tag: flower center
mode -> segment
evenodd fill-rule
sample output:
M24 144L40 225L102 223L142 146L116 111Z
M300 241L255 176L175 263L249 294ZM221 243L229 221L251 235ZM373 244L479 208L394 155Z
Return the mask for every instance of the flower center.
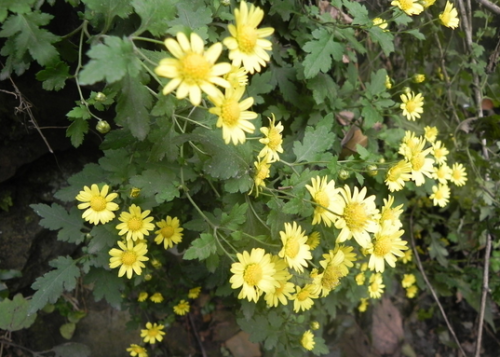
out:
M173 235L174 234L174 230L171 226L167 225L161 229L161 233L164 238L171 238Z
M424 165L425 161L425 159L424 155L420 154L418 155L417 155L411 160L412 168L415 171L420 171Z
M231 128L236 127L239 122L241 111L237 101L232 99L228 99L223 103L221 110L221 116L224 124Z
M462 177L461 172L457 170L454 170L453 175L452 175L455 180L460 180Z
M362 230L365 226L369 217L366 212L364 204L356 202L352 202L345 206L344 214L344 218L348 227L352 231L357 231Z
M244 280L248 285L253 286L257 285L261 280L263 275L261 266L258 264L253 263L255 264L249 264L246 268L244 272L243 277Z
M388 181L393 182L394 182L400 179L402 171L398 166L389 169L388 174Z
M292 258L292 259L296 257L299 251L300 247L300 245L296 238L292 238L287 241L285 248L285 253L287 257Z
M391 241L389 237L382 237L378 239L377 239L374 245L374 253L376 256L383 257L387 254L390 253L392 246Z
M401 5L402 10L406 11L411 9L413 7L414 3L414 1L412 0L399 0L399 4Z
M274 151L276 151L276 147L277 149L281 143L282 142L280 133L274 128L272 128L269 133L268 140L269 140L268 145L268 147L272 149Z
M379 284L376 282L374 282L370 285L369 289L370 287L371 292L375 292L374 293L379 291Z
M438 189L434 194L434 197L438 200L444 199L443 198L443 193L442 191Z
M201 55L193 52L186 55L181 61L182 71L184 79L189 85L197 84L200 81L206 80L211 68L211 64Z
M131 266L132 265L136 262L137 258L136 253L133 251L127 251L123 253L122 258L122 264Z
M141 219L137 217L132 217L128 222L127 224L130 231L139 231L142 227L142 223L143 225L142 219Z
M315 202L322 207L315 208L322 212L326 208L322 208L325 207L329 207L330 201L328 195L325 191L321 191L317 192L314 198Z
M240 51L247 54L253 52L258 38L257 33L254 27L249 25L243 25L239 28L238 35L238 42Z
M301 292L297 294L297 300L302 301L306 300L310 296L310 292L307 290L302 290Z
M155 337L158 335L158 330L156 329L152 329L148 331L148 334L149 336L154 338Z
M414 100L410 100L408 101L407 101L405 106L406 110L410 113L414 112L417 106L416 102Z
M107 201L101 196L95 196L91 198L90 202L90 206L94 211L99 212L105 210L105 209L107 205Z

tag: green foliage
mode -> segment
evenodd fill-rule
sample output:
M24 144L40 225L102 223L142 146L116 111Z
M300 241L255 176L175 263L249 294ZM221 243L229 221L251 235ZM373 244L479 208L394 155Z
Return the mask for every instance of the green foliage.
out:
M312 33L314 40L308 42L303 46L304 51L309 53L305 58L303 63L304 67L304 72L305 78L312 78L317 75L319 71L326 73L332 66L332 57L334 61L340 61L344 52L344 46L340 43L334 41L334 35L325 29L318 29Z
M76 244L80 244L83 240L84 236L82 232L83 224L80 211L75 207L71 208L69 213L61 206L55 203L50 206L43 204L34 204L29 206L42 218L40 225L51 230L58 230L58 240Z
M91 354L90 348L85 345L80 343L69 342L64 344L59 345L52 348L52 350L55 354L55 357L89 357Z
M0 329L10 331L15 331L30 327L34 322L37 316L37 313L28 313L30 302L24 298L21 294L16 294L12 300L6 299L0 302Z

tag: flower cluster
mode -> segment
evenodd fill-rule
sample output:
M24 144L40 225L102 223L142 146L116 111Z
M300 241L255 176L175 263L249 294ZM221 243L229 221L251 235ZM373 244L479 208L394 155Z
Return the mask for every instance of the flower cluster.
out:
M426 0L422 1L418 0L395 0L391 2L391 5L396 6L403 11L408 15L412 16L421 14L424 10L434 4L435 0ZM458 13L457 9L453 5L450 1L447 1L444 9L439 16L439 20L441 24L445 26L453 29L457 28L459 24Z

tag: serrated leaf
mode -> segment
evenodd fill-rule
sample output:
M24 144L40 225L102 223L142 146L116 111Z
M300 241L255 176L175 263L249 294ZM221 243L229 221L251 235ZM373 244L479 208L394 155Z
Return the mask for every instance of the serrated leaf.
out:
M212 234L204 233L200 235L200 237L194 240L184 254L183 257L186 260L191 260L195 259L202 260L207 259L211 255L215 253L217 249L215 237Z
M48 264L56 269L47 273L42 277L37 278L35 282L31 285L32 289L37 290L32 299L28 313L31 314L43 308L48 303L54 303L57 301L64 291L72 291L76 286L77 278L80 277L80 271L76 265L75 261L69 257L65 257L59 256L57 259L53 260Z
M30 12L32 6L37 0L2 0L0 3L0 23L4 22L7 16L9 11L20 14L24 14Z
M88 8L96 13L104 15L108 20L112 19L116 16L123 18L128 17L132 12L132 7L130 4L130 0L82 0L83 3L87 5Z
M248 320L243 318L236 319L238 324L242 330L250 334L250 341L257 343L263 341L268 337L269 333L269 321L267 316L257 315Z
M41 71L36 74L36 80L43 81L42 88L49 91L53 90L57 91L65 87L65 82L70 76L69 71L69 67L65 62L59 61L54 64L47 65L45 69Z
M24 298L21 294L16 294L12 300L6 299L0 302L0 329L10 331L15 331L20 330L24 328L29 328L34 322L37 316L37 313L28 314L28 310L30 302Z
M333 34L322 28L313 31L312 35L315 39L306 43L303 47L304 51L309 53L305 58L303 62L304 68L304 75L306 79L315 77L320 71L324 73L328 72L330 70L332 62L332 58L337 61L340 61L344 52L344 45L334 41Z
M333 114L329 114L314 128L309 125L306 129L302 142L296 141L293 147L293 151L296 156L296 162L307 161L317 161L325 151L331 149L336 139L335 135L331 131L333 120Z
M258 73L255 74L251 77L250 84L247 88L247 93L249 97L254 97L254 104L260 104L264 102L264 100L261 94L265 94L270 92L276 86L271 84L272 75L271 71L267 71L262 74Z
M89 85L104 80L110 83L116 82L128 75L135 78L139 73L141 69L141 64L134 53L133 45L130 39L124 39L114 36L108 36L104 38L104 44L98 44L91 47L87 54L91 59L84 67L80 74L79 80L81 85Z
M104 152L105 156L99 159L99 163L103 169L107 171L107 177L106 181L111 184L122 185L124 180L135 175L137 170L136 165L130 165L130 151L126 148L121 148L114 150L105 150Z
M314 101L315 99L316 104L320 104L324 103L325 98L333 99L337 94L338 87L337 85L330 76L322 73L318 73L315 77L307 81L307 87L312 90Z
M230 213L228 214L223 211L220 222L221 226L223 226L233 230L237 229L239 225L245 223L246 219L246 214L248 210L248 205L249 204L245 203L240 205L236 204L232 207Z
M58 240L76 244L80 244L83 240L85 235L80 231L84 228L82 216L82 212L75 207L72 207L69 213L61 206L56 203L54 203L50 206L43 204L33 204L29 206L42 218L39 224L44 227L51 230L59 230L58 235Z
M59 331L61 335L64 339L69 340L72 338L76 328L76 324L74 323L68 322L70 323L66 323L60 326Z
M193 3L195 1L185 2L187 1L182 1L177 4L177 17L168 24L172 27L167 33L174 35L181 29L187 29L198 32L197 30L206 26L212 22L212 11L208 8L204 2ZM207 38L205 37L200 34L201 38Z
M295 105L299 105L300 101L298 92L296 87L294 83L297 80L296 75L296 69L283 67L273 66L270 72L271 72L273 76L273 80L277 82L280 92L285 100Z
M145 197L154 197L157 203L161 203L170 201L181 195L178 188L180 181L177 175L175 168L171 168L166 165L157 165L156 167L143 171L142 173L131 178L130 182L133 186L141 189L141 194Z
M85 345L80 343L69 342L71 343L67 343L53 347L52 350L55 354L55 357L89 357L91 354L90 348Z
M386 32L378 26L375 26L367 30L369 33L372 39L379 43L383 51L386 56L390 55L390 53L394 52L394 35L388 31Z
M371 23L372 21L368 16L368 11L365 6L357 2L348 0L349 1L343 0L343 4L347 9L349 12L353 17L352 25L365 25Z
M282 21L288 22L290 19L290 15L296 11L296 2L293 0L273 0L270 4L272 5L270 9L269 14L270 15L278 14L284 20Z
M75 201L75 198L83 188L85 186L89 186L94 183L106 182L106 178L107 176L104 170L98 165L94 163L90 163L85 166L82 171L72 176L68 179L69 187L63 188L57 192L54 196L58 199L67 202Z
M375 73L371 73L370 83L365 84L367 92L371 94L373 96L377 96L386 91L385 83L387 74L387 71L384 69L380 69Z
M405 31L405 33L409 34L420 40L425 40L425 36L417 29L413 29Z
M66 130L66 137L70 137L72 145L76 148L82 144L84 136L88 132L89 126L88 121L80 118L76 118Z
M79 119L90 119L91 117L90 111L89 111L88 107L82 104L80 104L69 111L66 115L68 118Z
M103 297L112 307L118 308L123 299L122 298L121 291L125 288L124 280L118 277L117 271L110 271L99 268L92 268L84 279L84 283L89 284L93 283L93 294L96 301L100 301Z
M363 126L368 129L373 127L375 123L384 121L382 116L377 109L373 107L372 103L368 100L364 98L360 101L363 107L361 113L362 118L363 117L364 121Z
M179 0L150 0L146 1L140 0L133 0L132 5L135 11L141 17L141 25L135 33L139 34L145 31L148 31L156 37L163 36L171 26L169 21L173 20L177 12L177 8L176 5Z

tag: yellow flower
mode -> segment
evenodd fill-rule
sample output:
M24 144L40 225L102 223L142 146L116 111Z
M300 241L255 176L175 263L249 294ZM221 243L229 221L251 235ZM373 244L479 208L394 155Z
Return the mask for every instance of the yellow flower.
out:
M201 287L196 287L191 289L190 289L188 293L188 298L193 299L197 299L200 294L201 291Z
M200 36L195 33L191 33L189 40L185 34L179 32L177 35L177 41L171 38L165 40L165 45L169 51L175 58L166 58L161 60L159 64L155 69L155 73L160 76L173 79L162 89L165 96L177 88L177 99L183 99L189 96L190 101L194 106L198 106L201 102L201 91L205 92L210 96L215 96L217 91L216 84L225 88L230 88L229 82L221 77L232 69L230 63L223 63L215 64L222 51L222 44L218 43L214 44L205 52L203 41Z
M445 207L447 204L449 200L450 196L450 190L448 186L448 185L439 183L437 187L435 184L432 188L433 194L432 194L428 197L433 200L434 207L435 206Z
M223 78L228 81L233 89L237 89L238 88L247 86L248 82L248 77L247 73L248 73L244 67L241 67L231 66L231 70L226 74L225 74Z
M457 9L454 8L453 4L448 1L447 2L444 10L439 16L439 18L442 24L447 27L454 29L458 27L459 23L458 13Z
M249 193L250 195L255 187L255 192L257 197L261 191L261 187L266 187L264 180L270 176L270 172L271 162L269 156L265 156L262 160L258 157L256 162L254 162L255 170L254 176L253 181L254 179L254 184L252 189Z
M314 277L314 284L317 285L320 290L321 296L324 297L328 295L330 291L334 290L340 283L340 279L348 274L348 270L345 264L345 255L342 250L338 249L337 251L330 250L328 254L323 255L324 260L320 261L320 264L324 269L322 273Z
M426 139L420 136L418 138L413 131L406 131L399 148L398 153L404 156L406 160L410 161L414 156L422 152L426 143Z
M166 219L160 221L156 223L157 227L161 228L155 232L157 235L154 241L158 244L164 243L164 248L167 249L172 248L174 244L178 244L182 241L183 233L182 234L183 229L180 225L180 220L176 217L173 218L167 215Z
M133 187L130 192L130 195L128 195L132 198L136 198L140 196L141 189Z
M444 145L443 145L441 141L438 141L433 144L433 148L432 153L434 157L437 164L443 164L446 162L449 152Z
M387 21L381 18L377 17L372 20L373 21L373 25L376 26L380 27L384 32L388 32L388 30L386 30L388 26L388 25ZM390 89L390 88L391 87L387 88Z
M263 10L257 7L252 4L248 5L245 1L241 1L240 8L234 10L235 21L235 25L229 23L228 28L231 36L224 39L223 43L229 50L229 57L232 61L233 66L239 67L242 64L247 71L252 74L256 71L260 73L261 67L266 67L266 63L270 60L269 54L265 51L271 51L272 45L270 41L264 38L273 34L274 29L269 27L267 28L257 29L257 27L263 19L264 14Z
M148 357L148 354L145 348L136 344L131 344L129 348L127 348L127 352L130 352L130 356L135 357Z
M421 83L425 81L425 74L415 74L413 77L413 81L416 83Z
M401 190L404 186L406 181L409 181L411 178L411 164L404 160L402 160L388 170L385 182L391 192L397 191Z
M315 343L314 339L314 335L311 330L305 331L301 339L301 344L305 349L309 351L313 350Z
M148 251L146 244L140 243L136 245L131 241L126 241L127 245L123 242L119 241L118 244L121 249L112 248L109 252L111 256L109 265L111 269L117 268L120 265L118 276L121 277L126 273L128 279L131 279L134 271L138 275L142 274L142 269L146 266L141 262L149 260L149 258L145 256Z
M279 285L273 275L276 273L275 264L271 262L271 255L265 253L264 249L260 248L253 248L251 252L244 251L243 254L237 253L238 262L233 263L231 267L231 271L233 275L230 279L232 289L242 288L238 296L239 299L247 299L251 301L257 302L262 292L269 293L273 292Z
M438 130L435 126L431 127L430 126L426 126L424 129L425 134L424 135L425 139L431 143L434 143L436 139L438 134Z
M335 182L331 179L327 184L327 175L322 178L318 176L316 178L312 178L312 186L306 184L306 187L311 195L314 202L317 204L315 208L312 224L319 224L322 220L329 228L339 217L332 211L334 206L341 201L341 197L338 195L339 189L335 189Z
M260 139L259 142L265 145L263 149L260 152L258 156L263 157L269 155L271 161L279 161L279 153L283 153L282 142L283 142L281 133L284 129L282 124L279 122L275 126L275 117L272 113L272 119L268 118L270 122L269 128L265 127L260 128L260 130L265 136L265 138Z
M406 241L401 240L401 236L405 232L392 225L390 221L386 221L379 231L374 235L373 246L369 249L369 253L371 254L369 262L369 268L378 272L384 272L385 268L384 259L390 267L394 268L398 257L404 256L403 251L408 249Z
M87 209L82 215L82 218L92 224L96 225L100 223L104 224L115 218L115 214L111 211L115 211L119 209L119 207L116 203L112 202L119 195L116 193L112 193L108 195L109 185L104 185L101 191L97 185L98 184L92 184L90 189L88 186L84 186L84 190L79 192L75 199L83 203L78 204L78 209Z
M307 267L307 260L312 259L310 248L306 243L307 237L301 227L294 221L293 224L285 223L285 231L281 231L279 232L283 246L278 255L286 261L289 267L299 272L303 272L303 267Z
M158 293L154 293L150 298L151 301L155 303L159 303L163 302L164 299L161 293L157 292Z
M165 335L165 332L163 331L164 327L163 325L158 325L157 323L151 324L149 321L146 325L146 329L141 329L141 336L143 339L145 343L149 343L154 344L156 341L161 342L163 339L163 335Z
M157 259L153 259L151 262L151 264L155 269L159 269L162 265L162 263Z
M370 283L369 288L368 286L368 291L371 298L377 299L381 297L384 291L385 286L383 283L382 276L380 273L376 273L371 276L369 281Z
M311 331L312 330L318 330L320 327L320 325L318 321L312 321L310 324Z
M406 94L401 94L400 97L403 103L399 106L403 110L403 114L409 121L415 121L415 119L420 117L423 111L424 98L420 92L416 96L413 92Z
M424 7L420 4L419 0L395 0L391 2L391 5L396 6L397 6L402 10L408 15L412 16L413 15L419 15L424 9Z
M404 256L403 256L400 258L403 263L406 264L411 261L412 261L412 250L408 249L408 250L404 252Z
M146 209L143 213L141 209L133 203L129 208L129 212L122 212L119 219L122 223L121 223L115 227L119 230L119 235L127 234L126 237L127 240L131 240L144 239L144 235L149 235L149 231L154 230L154 224L152 223L153 217L148 217L151 211Z
M456 185L457 186L464 186L467 180L467 174L462 164L456 163L452 165L451 171L451 176L450 181Z
M340 217L335 223L335 227L342 230L337 238L337 242L341 243L353 237L360 246L364 248L368 248L371 240L369 233L375 233L378 229L379 212L376 208L374 195L365 198L367 191L366 187L362 188L361 192L356 186L351 194L349 186L345 185L345 187L340 189L340 194L344 199L339 201L334 209Z
M331 256L335 254L339 251L340 251L344 254L344 258L342 262L343 265L347 268L351 268L354 266L353 262L356 261L356 253L353 252L354 248L352 246L348 246L340 245L336 244L335 248L331 251L329 253ZM325 255L322 256L325 257Z
M418 287L416 285L412 285L406 289L406 296L409 298L414 298L416 295L418 291Z
M137 300L140 302L141 302L145 301L148 297L148 293L146 292L140 292L140 293Z
M425 181L425 176L432 178L433 174L433 167L434 161L432 158L428 158L427 156L433 148L429 148L416 155L410 160L411 166L411 170L412 180L415 182L416 186L421 186Z
M435 3L436 0L422 0L422 5L423 3L424 8L427 8L431 6Z
M318 294L319 290L314 284L307 284L302 288L296 285L296 293L292 297L294 304L294 312L299 313L297 312L309 310L314 304L313 298L314 299L318 298Z
M355 276L355 280L358 286L359 285L364 285L366 278L365 274L362 271Z
M255 127L249 120L255 119L258 115L254 112L246 110L253 105L254 101L252 97L247 98L240 102L245 90L244 86L236 89L230 88L226 89L225 94L217 90L208 97L215 106L209 109L209 112L218 116L218 120L216 124L218 128L222 128L222 135L226 145L232 141L234 145L246 142L246 137L245 132L250 133L254 133Z
M358 307L358 311L361 312L365 312L367 309L369 303L367 298L361 298L360 301L360 305Z
M306 244L309 245L311 251L315 249L315 248L319 246L321 238L321 234L319 232L315 231L308 236L308 238Z
M189 302L188 302L185 300L181 300L177 305L173 307L173 310L175 314L182 316L190 312L190 307Z
M451 180L451 175L452 171L450 167L445 164L443 164L438 167L434 167L434 170L432 178L436 179L439 183L444 184L448 183L447 182L447 181Z
M394 197L390 194L387 199L383 198L384 205L381 210L381 214L379 222L381 226L387 221L391 223L394 227L399 228L403 225L402 224L399 218L403 212L402 208L403 204L393 208L392 206L394 203Z
M415 275L411 274L404 274L404 277L402 281L402 286L405 288L407 288L415 284L416 280L416 279Z
M391 89L392 87L392 83L391 78L387 75L386 74L385 85L386 89Z
M292 294L295 290L295 286L293 283L286 281L277 281L280 285L276 287L275 291L270 293L266 293L265 299L267 306L272 307L277 307L280 303L287 306L288 300L292 300Z

